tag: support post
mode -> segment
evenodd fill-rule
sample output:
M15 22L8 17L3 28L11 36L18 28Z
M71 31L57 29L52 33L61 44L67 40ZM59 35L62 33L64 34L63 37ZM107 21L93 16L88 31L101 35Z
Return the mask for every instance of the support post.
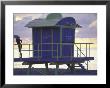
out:
M87 43L86 45L86 58L87 56Z
M48 74L48 63L45 63L46 70L46 74Z
M29 45L29 58L30 56L30 43Z
M86 45L86 58L87 56L87 43ZM88 69L88 60L87 62L87 71Z
M57 62L56 65L55 75L58 75L59 64Z
M30 75L31 74L31 70L32 64L29 64L29 66L27 70L27 75Z
M90 56L90 43L89 45L89 58Z
M58 60L58 42L57 44L57 62Z
M75 70L75 64L74 61L71 65L71 70L70 68L71 71Z
M77 58L78 56L78 46L77 48Z
M80 58L81 56L81 43L80 45Z
M56 64L55 75L58 75L59 64L57 63ZM57 45L57 60L58 62L58 43Z

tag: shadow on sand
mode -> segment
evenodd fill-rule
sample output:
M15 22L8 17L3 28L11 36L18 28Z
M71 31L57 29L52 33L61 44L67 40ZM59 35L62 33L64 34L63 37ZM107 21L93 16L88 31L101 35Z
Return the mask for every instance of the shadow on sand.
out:
M49 68L47 72L45 68L31 68L29 73L29 69L27 68L14 68L14 75L55 75L55 69L53 69ZM76 69L72 71L71 71L68 69L58 69L58 74L56 75L97 75L97 70L88 70Z

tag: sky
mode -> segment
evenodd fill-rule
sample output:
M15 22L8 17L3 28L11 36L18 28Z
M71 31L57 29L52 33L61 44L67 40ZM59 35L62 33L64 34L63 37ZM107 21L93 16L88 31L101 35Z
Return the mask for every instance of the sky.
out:
M75 31L75 42L78 43L94 43L91 48L94 50L91 52L92 54L95 58L95 59L92 63L90 67L90 68L95 69L96 69L97 55L96 51L97 53L97 14L95 13L62 13L62 16L65 17L71 17L75 18L77 24L81 25L83 27L81 28L77 28ZM18 13L14 14L14 35L19 35L21 38L24 44L25 43L32 43L32 29L30 28L25 27L25 25L29 22L34 19L44 18L45 19L47 17L48 13L46 14L47 13L43 14L42 13L37 14L33 13L35 14L25 14L19 13L17 14ZM18 64L14 65L17 66L17 65Z
M61 15L64 17L71 17L75 18L76 22L83 27L81 28L76 29L75 37L78 38L96 38L97 36L97 14L95 13L81 13L77 14L79 13L71 14L73 13L69 14L67 12L67 14L65 13ZM47 18L45 17L49 14L44 13L46 14L22 14L18 13L20 14L14 14L14 35L18 35L26 42L28 42L32 40L31 37L32 39L31 35L32 37L32 30L30 28L24 27L27 23L34 19L45 18Z

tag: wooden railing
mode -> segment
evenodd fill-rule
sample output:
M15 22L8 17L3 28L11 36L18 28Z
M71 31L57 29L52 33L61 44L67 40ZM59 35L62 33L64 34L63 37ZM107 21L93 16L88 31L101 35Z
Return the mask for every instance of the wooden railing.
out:
M22 47L25 46L29 46L27 48L29 49L24 49L22 48L21 51L24 52L29 52L29 58L30 56L30 52L35 52L46 51L50 51L55 52L56 51L57 53L58 54L58 52L62 52L58 50L58 46L59 44L64 45L73 45L74 49L74 53L71 52L71 56L69 57L90 57L91 55L90 54L91 44L94 44L92 43L40 43L38 44L37 45L38 49L36 50L34 50L30 47L32 47L32 44L22 44ZM56 50L52 50L54 49L48 50L42 50L38 47L41 45L53 45L51 46L56 45L57 46ZM14 44L14 46L17 46L17 44ZM18 48L13 48L16 49ZM85 54L84 52L85 50ZM57 54L57 58L58 56ZM19 52L18 51L18 53L19 53ZM76 54L75 55L75 53L76 53Z

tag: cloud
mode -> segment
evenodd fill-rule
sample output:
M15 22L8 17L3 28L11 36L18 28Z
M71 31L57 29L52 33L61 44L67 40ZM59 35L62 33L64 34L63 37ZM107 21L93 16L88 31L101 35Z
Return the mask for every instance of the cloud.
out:
M97 38L97 20L94 20L89 23L91 24L83 24L83 27L78 30L81 30L77 33L76 34L76 38Z
M63 14L64 17L70 17L70 16L74 18L75 18L76 22L77 23L82 26L82 28L76 29L75 32L75 37L78 38L96 38L97 37L97 23L96 25L97 18L97 14L95 13L72 13L74 14L70 13L72 14L69 13L67 14ZM95 29L96 29L96 30L92 30Z
M80 30L76 29L75 32L76 33L80 32Z
M97 14L95 13L72 13L74 14L70 13L66 13L68 14L63 14L64 17L69 16L73 17L74 19L75 17L76 22L80 24L78 25L84 24L82 25L86 24L89 24L93 21L97 19Z
M79 29L80 31L78 33L76 33L76 38L97 38L97 19L96 19L97 17L95 17L94 14L93 17L91 16L86 17L84 16L84 19L81 20L81 21L78 22L81 24L82 28ZM89 18L89 17L91 17ZM84 20L84 19L86 19ZM87 20L85 21L85 20ZM93 30L93 29L95 29Z
M22 17L18 16L16 16L15 18L15 22L16 21L22 20Z
M30 28L25 27L25 26L28 22L32 20L32 19L31 15L30 17L25 17L21 19L23 20L14 21L14 35L19 35L22 39L25 38L31 38L32 34L32 30L28 29Z
M94 30L88 27L84 27L83 29L82 27L78 33L76 33L75 37L78 38L97 38L97 30Z
M32 13L16 13L15 15L14 13L14 18L18 17L21 18L28 17L32 17L32 19L44 18L48 15L45 13L41 14L43 13L36 13L38 14Z
M23 44L32 44L32 39L28 38L23 38Z
M97 24L97 20L94 20L90 25L89 23L89 28L96 28Z

